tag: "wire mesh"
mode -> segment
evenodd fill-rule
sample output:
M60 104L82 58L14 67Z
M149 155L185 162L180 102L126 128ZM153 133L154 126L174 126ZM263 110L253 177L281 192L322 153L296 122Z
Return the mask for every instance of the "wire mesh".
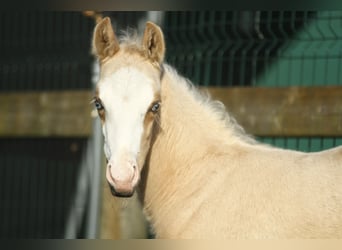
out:
M342 85L341 70L341 66L342 54L340 49L342 46L342 30L341 28L342 12L331 11L333 12L316 12L313 18L306 14L300 19L303 24L303 28L299 30L295 29L295 25L296 21L287 18L291 28L296 31L295 35L290 39L288 39L282 48L278 49L276 55L276 59L268 69L259 78L255 78L254 84L258 86L286 86L299 85L306 86L329 85Z
M82 150L86 144L86 139L21 139L1 138L0 143L0 191L1 195L0 208L0 238L62 238L64 233L65 219L72 200Z
M196 83L206 86L268 86L311 85L342 84L341 71L341 53L342 33L340 25L342 13L338 11L326 12L252 11L231 12L219 11L203 11L201 12L167 12L165 16L164 29L168 47L168 61L175 66L184 74Z
M87 89L91 88L90 78L91 79L90 63L92 59L90 52L90 39L94 23L92 19L82 16L82 13L76 12L48 12L23 11L19 12L0 12L0 51L1 55L0 60L0 91L55 90L64 89Z

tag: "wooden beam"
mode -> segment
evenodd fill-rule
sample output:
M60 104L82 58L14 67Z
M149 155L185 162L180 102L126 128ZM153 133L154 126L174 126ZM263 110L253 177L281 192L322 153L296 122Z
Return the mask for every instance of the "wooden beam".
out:
M93 94L89 91L56 91L52 92L0 93L0 137L45 137L49 136L74 137L90 136L92 126L91 109L94 106L89 103Z
M271 88L267 87L245 88L208 88L213 98L221 100L226 105L227 109L245 129L250 134L261 136L342 136L342 86L328 86L326 87L301 87Z
M228 111L245 129L248 133L259 136L342 136L342 86L329 86L327 87L298 87L276 88L227 88L221 87L207 88L213 99L221 100L226 106ZM40 92L20 93L0 93L0 137L47 137L51 136L74 137L85 137L91 135L92 119L90 114L93 107L90 103L93 92L87 90L77 91Z

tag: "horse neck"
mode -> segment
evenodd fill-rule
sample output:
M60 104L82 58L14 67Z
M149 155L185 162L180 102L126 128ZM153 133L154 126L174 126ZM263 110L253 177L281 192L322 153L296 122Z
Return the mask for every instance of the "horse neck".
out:
M232 143L237 140L232 130L226 127L226 124L207 108L189 88L185 80L179 77L172 72L166 70L162 84L161 94L162 104L160 118L160 130L152 146L146 168L148 168L147 173L143 204L149 216L154 217L157 212L160 216L160 211L155 211L162 207L163 213L167 213L167 208L172 209L172 205L175 201L175 197L180 198L182 194L186 196L186 191L191 192L194 187L190 187L194 183L198 183L198 179L202 178L210 170L200 169L196 169L200 163L216 154L223 154L226 149L225 145Z
M190 163L197 160L202 157L212 145L216 148L218 141L221 141L222 133L231 134L229 130L225 126L224 122L219 120L216 114L211 113L202 99L196 97L197 90L191 89L185 79L180 77L175 72L168 70L166 73L164 81L162 83L161 96L162 94L162 105L160 122L161 130L157 137L157 143L152 149L164 154L162 156L169 156L172 161L178 160L183 163L182 166L190 165ZM174 166L178 169L186 170L185 167L182 168Z

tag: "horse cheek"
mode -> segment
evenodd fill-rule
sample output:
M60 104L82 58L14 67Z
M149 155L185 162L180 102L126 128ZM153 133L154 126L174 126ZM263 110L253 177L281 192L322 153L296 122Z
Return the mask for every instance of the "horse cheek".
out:
M154 119L152 114L148 113L145 118L144 123L143 133L141 137L140 151L138 159L139 165L142 168L145 163L147 154L148 154L151 144L151 140L152 130Z

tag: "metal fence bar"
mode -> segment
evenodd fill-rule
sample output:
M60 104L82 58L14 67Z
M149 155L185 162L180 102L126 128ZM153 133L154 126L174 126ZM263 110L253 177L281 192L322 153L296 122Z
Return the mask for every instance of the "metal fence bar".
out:
M91 150L93 151L88 154L92 157L92 161L89 160L88 168L90 189L90 193L88 211L88 218L86 232L86 237L92 239L96 238L99 233L99 212L101 203L100 200L101 189L100 191L102 176L102 168L103 138L100 120L95 118L93 125L93 131L91 141L92 145ZM93 68L93 75L96 77L93 77L93 88L95 89L97 82L96 78L100 77L99 76L99 68L98 64L94 61Z

